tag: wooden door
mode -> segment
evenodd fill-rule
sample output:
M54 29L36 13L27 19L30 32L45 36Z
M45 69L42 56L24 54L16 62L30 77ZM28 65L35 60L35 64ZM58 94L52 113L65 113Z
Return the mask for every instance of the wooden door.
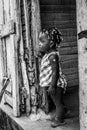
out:
M14 0L0 0L1 1L1 5L0 5L2 9L2 11L0 13L2 19L0 25L1 23L1 31L0 35L1 35L0 39L2 51L0 53L1 53L2 61L1 59L2 64L1 69L3 70L2 73L3 73L2 75L3 77L7 77L9 78L10 76L10 83L8 85L4 95L4 103L6 103L10 105L13 109L14 114L15 116L19 116L19 96L18 79L18 67L17 50L17 19L16 21L17 17L17 8L16 4L17 6L16 0L12 1Z

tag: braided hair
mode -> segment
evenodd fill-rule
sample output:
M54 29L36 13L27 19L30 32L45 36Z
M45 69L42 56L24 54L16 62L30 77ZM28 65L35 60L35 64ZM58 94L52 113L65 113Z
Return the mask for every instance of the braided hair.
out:
M54 45L59 45L62 40L63 40L62 35L62 34L59 30L59 29L54 27L54 28L49 29L49 30L50 43L52 43Z
M39 37L43 36L45 34L49 40L50 41L50 45L52 45L49 47L54 47L52 46L57 47L58 47L58 46L63 39L62 36L62 34L58 28L54 27L51 28L47 30L48 29L42 29L42 31L40 33Z

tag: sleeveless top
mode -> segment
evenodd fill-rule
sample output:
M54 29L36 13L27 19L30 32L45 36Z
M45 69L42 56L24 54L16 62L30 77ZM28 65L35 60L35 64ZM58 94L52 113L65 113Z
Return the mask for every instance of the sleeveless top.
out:
M52 54L56 55L57 54L59 58L59 52L57 51L55 51L48 54L45 54L42 59L41 61L40 74L40 86L42 87L46 87L50 86L52 79L52 68L49 60L49 56L53 55ZM59 76L57 84L58 87L62 87L62 88L66 89L67 83L65 75L63 74L61 70L60 63L59 64Z

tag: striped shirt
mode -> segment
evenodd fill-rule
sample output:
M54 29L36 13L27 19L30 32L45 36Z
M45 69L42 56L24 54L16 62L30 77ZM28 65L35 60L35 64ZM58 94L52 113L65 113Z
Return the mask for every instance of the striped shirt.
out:
M53 52L52 52L48 54L45 54L41 61L40 74L40 86L43 87L47 87L51 85L52 79L52 68L49 60L49 56L51 56L53 54L57 54L59 58L59 52L55 52L57 51ZM64 88L65 91L66 89L67 83L65 75L63 74L61 69L60 62L59 65L59 77L57 82L57 86L60 87Z
M40 72L40 85L41 87L45 87L50 86L52 79L52 68L49 60L49 56L52 54L56 54L56 52L52 52L48 54L45 54L43 58L42 58Z

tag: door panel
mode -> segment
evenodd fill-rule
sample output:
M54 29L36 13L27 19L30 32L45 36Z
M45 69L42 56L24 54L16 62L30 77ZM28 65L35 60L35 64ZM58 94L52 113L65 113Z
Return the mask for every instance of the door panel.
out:
M17 28L17 13L18 15L17 11L19 10L15 9L20 6L15 2L17 2L16 0L12 1L14 0L2 0L1 6L0 7L1 7L3 11L1 12L0 13L2 20L0 20L1 28L0 33L0 37L1 35L0 40L1 44L2 52L0 52L0 57L2 54L2 59L4 59L0 62L2 62L3 73L2 80L2 82L5 76L9 78L10 76L10 83L8 85L6 91L5 89L4 98L4 103L8 103L9 105L13 107L13 112L15 116L19 116L20 115L19 106L19 97L18 74L18 60L17 49L18 51L17 46L17 32L16 34L15 29L17 30L18 26Z

